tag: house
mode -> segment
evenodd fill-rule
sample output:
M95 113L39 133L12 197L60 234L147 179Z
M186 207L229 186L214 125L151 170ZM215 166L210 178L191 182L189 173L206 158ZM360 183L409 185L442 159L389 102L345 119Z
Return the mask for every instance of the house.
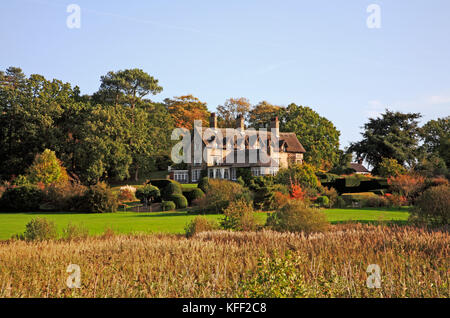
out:
M356 174L361 174L365 175L366 174L370 174L370 171L362 165L363 160L359 158L357 163L350 163L350 168L354 170Z
M302 163L305 150L294 132L279 132L279 122L278 117L272 118L269 129L261 129L257 131L253 129L245 129L243 117L237 117L236 128L218 128L216 114L212 113L210 119L210 127L203 131L203 127L195 126L191 133L190 153L192 154L185 170L173 170L169 172L170 178L181 183L198 182L203 174L211 178L215 178L233 180L237 180L237 170L241 168L250 169L253 176L275 175L280 168L286 168L293 163Z

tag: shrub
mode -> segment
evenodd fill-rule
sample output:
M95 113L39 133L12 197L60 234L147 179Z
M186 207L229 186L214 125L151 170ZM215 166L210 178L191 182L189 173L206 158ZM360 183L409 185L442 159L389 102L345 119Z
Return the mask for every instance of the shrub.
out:
M450 187L445 185L441 185L436 187L432 187L428 189L420 196L416 202L416 205L412 212L412 220L416 219L420 221L432 224L448 225L450 220Z
M297 183L303 188L317 188L320 184L317 177L315 173L316 172L314 167L308 164L304 163L305 164L295 164L286 169L280 169L275 179L277 183L286 184L291 184L291 182Z
M168 185L161 189L161 197L165 200L169 200L170 197L174 195L182 195L182 189L180 185L175 183L169 183Z
M172 201L162 201L161 206L162 211L171 211L176 209L176 204Z
M401 165L400 165L396 159L388 158L383 158L378 168L378 174L381 176L386 177L390 177L399 175L404 174L406 173L406 169Z
M3 211L14 212L27 212L38 211L39 207L42 202L44 196L42 190L35 186L30 185L8 188L3 194L0 200L0 206Z
M80 208L86 212L97 213L101 213L116 212L118 205L117 199L108 186L104 183L99 183L88 188L88 189L81 199L82 201Z
M185 226L185 236L189 238L193 236L197 233L214 230L219 228L218 227L217 222L213 220L208 220L207 218L200 216L196 216L194 219Z
M150 203L154 201L160 197L160 190L155 186L148 184L138 189L137 188L135 196L142 202L140 203Z
M270 206L272 210L280 209L283 206L290 200L290 196L287 194L278 191L274 193L272 201Z
M49 211L77 211L81 201L88 188L76 182L69 182L61 184L51 184L44 187L43 192L43 198L42 203L40 206L40 210Z
M209 178L207 177L203 177L199 182L197 187L203 191L205 194L208 190L209 184Z
M208 190L204 198L199 201L199 204L201 208L210 212L221 213L227 208L230 202L235 201L241 198L248 201L251 201L251 197L248 191L238 183L226 180L214 179L209 180L209 185Z
M328 197L326 196L320 196L316 199L316 203L323 207L328 207L330 202Z
M121 202L128 202L133 201L136 199L135 195L136 194L128 189L120 189L119 192L118 196L118 200Z
M81 224L77 225L70 222L69 223L66 227L62 229L62 238L66 240L75 240L86 239L89 235L89 230L85 226Z
M284 232L284 231L295 232L303 232L307 233L316 232L323 232L327 230L329 226L329 222L327 220L326 215L319 210L307 207L302 201L296 200L291 200L278 211L271 214L267 219L266 226L274 230Z
M335 188L331 187L332 188L323 187L322 192L323 195L329 198L329 202L328 206L331 207L335 207L337 203L338 198L338 194Z
M56 227L53 221L50 221L44 218L38 218L33 219L28 223L26 225L26 229L22 236L25 240L29 241L38 240L46 240L55 239L57 236L57 232Z
M406 206L408 203L407 198L399 194L395 193L393 194L386 194L385 197L387 198L389 206L397 207Z
M203 198L205 195L205 193L199 188L195 188L190 191L183 192L189 203L191 203L195 201L196 200Z
M408 201L412 202L413 199L423 190L424 186L424 181L425 181L424 177L420 176L406 175L400 175L393 177L389 177L388 181L391 191L399 194L405 197Z
M387 198L386 197L377 195L378 196L370 197L365 201L365 206L370 207L385 207L389 205L389 202Z
M176 194L169 197L169 200L174 202L176 206L177 209L183 209L187 207L188 207L188 203L187 198L180 194Z
M258 228L258 224L254 214L253 205L249 203L242 199L231 202L228 207L224 211L224 217L221 222L221 226L225 229L229 230L244 231L253 231Z
M248 274L239 284L239 288L238 297L249 298L283 298L306 297L307 289L304 280L299 269L299 263L291 252L286 252L285 257L280 257L276 254L270 257L259 258L256 269Z

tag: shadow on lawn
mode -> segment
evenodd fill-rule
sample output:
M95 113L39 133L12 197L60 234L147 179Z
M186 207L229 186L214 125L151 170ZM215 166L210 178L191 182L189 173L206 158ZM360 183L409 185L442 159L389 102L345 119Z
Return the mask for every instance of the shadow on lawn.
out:
M343 224L353 224L355 223L373 225L385 225L389 226L396 225L402 226L407 225L409 224L408 220L344 220L342 221L331 221L330 223L334 225Z

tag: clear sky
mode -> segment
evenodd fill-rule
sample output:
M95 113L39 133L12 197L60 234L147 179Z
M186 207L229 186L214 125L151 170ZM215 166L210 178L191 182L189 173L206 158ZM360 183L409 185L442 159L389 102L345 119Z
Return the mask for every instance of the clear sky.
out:
M450 115L450 0L313 0L305 1L221 0L141 0L116 1L96 0L1 0L0 5L0 69L15 66L21 67L26 74L39 73L50 79L55 78L80 86L82 93L89 94L98 90L100 77L109 71L130 68L141 68L159 80L164 89L162 93L150 98L159 101L169 97L191 94L206 102L211 112L229 97L247 97L254 104L264 100L274 104L286 105L292 102L310 107L333 122L341 132L341 146L359 139L362 126L369 116L375 116L387 108L407 112L422 112L424 121ZM66 26L67 6L73 3L81 7L81 29L71 29ZM381 28L368 28L366 21L370 14L366 11L369 4L379 4L381 11Z

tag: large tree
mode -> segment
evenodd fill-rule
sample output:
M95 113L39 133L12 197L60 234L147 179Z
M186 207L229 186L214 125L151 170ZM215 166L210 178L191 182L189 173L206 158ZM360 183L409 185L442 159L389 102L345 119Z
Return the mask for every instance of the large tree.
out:
M358 142L350 143L349 152L357 153L357 156L361 157L374 167L374 172L377 173L380 164L384 158L396 159L399 164L413 166L418 155L419 149L420 130L418 124L418 120L422 116L418 113L409 113L393 112L386 109L385 113L381 114L380 118L369 118L369 122L363 126L364 132L362 133L363 139Z
M291 103L286 109L280 122L280 131L295 132L299 140L305 148L306 152L304 156L306 162L320 169L329 170L340 160L339 141L340 132L336 128L331 121L321 116L309 107L301 106Z
M276 116L281 118L284 111L284 108L281 106L272 105L266 101L262 101L253 107L250 111L248 115L248 121L250 126L256 129L267 127L270 123L271 119Z
M445 163L447 167L450 167L450 116L446 117L428 121L421 129L420 133L424 143L423 147L425 151L428 156L436 156L441 158Z
M238 116L242 116L245 120L251 108L251 105L248 99L243 97L239 98L230 98L226 100L224 104L217 107L218 119L218 126L225 128L234 128L236 124L236 120Z
M201 120L204 126L208 125L209 112L206 103L201 101L197 98L191 95L185 95L183 96L175 97L172 99L168 98L164 100L166 106L169 112L173 119L175 126L179 128L183 128L192 129L194 124L194 120Z

